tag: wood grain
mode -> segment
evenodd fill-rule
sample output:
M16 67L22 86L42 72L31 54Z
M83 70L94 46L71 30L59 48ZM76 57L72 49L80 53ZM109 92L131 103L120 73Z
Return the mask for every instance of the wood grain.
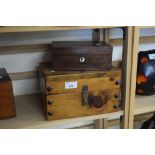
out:
M9 73L9 75L12 81L13 80L18 80L31 79L38 78L38 71L37 70L35 71L22 72L14 73Z
M36 70L34 71L21 72L15 73L9 73L10 78L12 79L10 80L18 80L31 79L38 78L38 70ZM112 64L114 67L119 68L121 67L121 61L113 61Z
M128 27L124 28L124 38L123 47L122 70L122 89L121 87L122 92L121 97L122 97L121 101L123 110L124 110L124 115L121 119L121 128L128 128L129 122L129 112L130 94L131 78L130 80L131 72L131 65L132 59L131 61L132 55L132 42L133 28L131 27Z
M99 119L94 121L94 128L97 129L106 129L108 126L108 122L107 118L103 118L105 119Z
M96 30L92 30L92 41L104 41L108 43L109 43L109 29L94 29ZM96 120L94 122L94 127L97 129L101 129L105 127L106 118L102 119Z
M80 74L75 77L70 74L67 76L62 76L64 77L63 80L60 76L60 79L57 75L57 77L48 76L46 79L46 89L47 87L51 87L54 88L50 91L46 91L46 94L61 94L78 93L82 91L82 87L85 85L87 85L90 92L91 91L107 89L112 88L110 89L117 88L119 89L120 85L116 85L117 81L120 81L120 71L115 71L117 72L112 72L108 74L104 73L99 76L98 76L97 72L96 74L88 74L90 75L83 77L85 76L80 75ZM73 81L77 81L78 87L74 89L66 89L65 86L65 82L75 82Z
M78 55L63 55L63 54L52 56L52 69L56 71L93 71L97 70L97 71L101 70L103 71L110 70L112 67L112 56L109 51L109 54L91 54L93 55L86 54L82 54L82 53ZM85 62L81 63L80 60L80 58L83 58Z
M89 29L104 28L115 28L115 26L1 26L0 29L0 33L4 33L19 32L28 32L43 31L50 31L65 30L70 30L85 29ZM120 27L122 26L118 26L116 27Z
M137 94L135 103L134 108L135 106L134 111L134 115L142 114L145 113L154 112L155 110L155 95L149 96L138 96ZM133 117L133 112L132 114L132 119Z
M120 72L118 69L110 71L106 71L90 72L61 72L57 71L52 73L50 68L49 63L41 63L40 66L40 79L42 91L45 96L44 98L47 98L47 102L44 105L45 113L47 117L48 120L53 120L84 116L91 115L99 114L103 112L105 113L108 112L117 110L117 105L115 108L113 107L115 103L116 99L118 103L119 97L119 90L120 86L116 84L116 81L119 81L120 77ZM95 112L95 110L91 108L86 107L86 108L82 106L82 96L81 98L83 84L84 85L88 85L88 87L89 93L93 91L97 92L101 92L104 93L104 98L107 103L107 108L106 110ZM74 89L65 89L65 82L68 81L77 81L78 83L78 87ZM56 113L58 112L55 117L57 118L53 118L55 111ZM109 98L112 98L111 102L108 102ZM51 117L47 115L50 112ZM111 107L108 111L108 109L111 105ZM53 88L51 89L49 91L49 88ZM117 90L117 94L115 94L116 92ZM69 109L65 109L68 108L69 106ZM100 84L103 83L103 85ZM65 115L62 114L65 113ZM118 95L117 97L115 96ZM48 111L51 110L53 111Z
M25 53L40 52L48 52L50 49L50 45L52 44L27 44L29 45L24 45L8 46L4 46L0 47L0 55L7 54L16 54ZM155 36L142 36L144 37L140 37L140 43L143 44L151 43L155 43ZM123 43L123 39L121 38L117 38L113 39L109 39L109 43L114 46L121 46Z
M0 47L0 55L7 54L16 54L25 53L40 52L46 52L50 51L50 44L30 44L28 45L24 45L8 46L4 46Z
M93 41L60 41L58 42L53 42L51 46L51 57L52 69L58 71L74 71L78 70L82 71L95 70L107 70L111 69L112 65L112 46L104 42L101 42L97 41L97 43ZM81 63L80 58L83 58L84 61L82 62Z
M139 28L155 28L155 26L139 26Z
M46 85L45 83L46 88L49 87L54 88L50 91L46 89L46 94L58 94L81 93L83 85L87 85L89 90L89 91L93 91L107 89L112 88L120 88L120 85L116 83L119 82L121 77L121 71L118 69L114 68L114 69L110 71L84 72L61 72L57 71L52 73L49 64L50 63L41 63L40 66L40 70L45 78ZM66 89L65 86L65 82L74 82L77 81L78 87L74 89Z
M14 100L13 93L12 83L5 69L1 68L0 71L0 78L1 76L0 81L0 119L10 118L15 116L16 115L15 104Z
M133 27L133 42L132 55L132 59L131 74L131 80L130 91L131 89L130 98L129 114L129 128L133 128L134 117L135 103L135 97L136 83L137 67L138 56L139 48L139 27Z
M74 94L70 94L52 95L48 95L47 98L47 116L47 120L56 120L69 118L87 116L92 115L96 115L98 114L114 112L118 111L118 109L115 109L114 106L117 106L119 103L119 99L117 98L115 98L115 94L117 94L119 93L119 89L109 89L111 90L106 90L102 91L102 92L107 99L106 102L105 106L104 106L101 108L96 108L88 106L82 106L81 97L81 93ZM48 105L48 101L52 101L53 103L52 105ZM52 112L53 114L51 117L50 115L49 117L48 112Z
M40 97L40 94L29 94L31 95L26 95L16 96L15 98L16 104L17 116L14 118L4 120L0 120L0 129L7 129L5 128L17 129L21 128L24 129L29 128L33 129L40 128L44 129L47 128L58 128L59 125L64 126L67 124L72 123L76 123L78 122L89 121L104 118L112 118L117 117L115 118L121 117L119 116L123 114L123 111L119 110L118 112L102 114L89 116L73 118L60 120L52 121L46 121L43 114Z
M7 92L5 93L0 93L0 119L2 119L11 118L16 116L15 104L13 94L12 92Z
M94 120L101 118L108 118L108 120L106 128L112 127L115 126L119 126L120 122L119 116L123 114L122 110L114 113L103 114L90 116L75 118L67 119L63 120L51 121L46 121L44 118L41 106L40 99L40 94L29 94L31 95L26 95L16 96L15 98L16 102L17 116L14 118L2 120L0 120L0 129L15 129L23 128L21 129L28 128L34 129L39 128L43 128L41 129L50 128L58 128L58 125L63 125L61 126L71 123L75 123L77 122ZM135 121L142 121L146 120L152 116L152 113L145 114L137 115L136 114L134 122ZM86 128L94 128L94 124L90 124L86 125L77 127L72 127L74 128L81 129ZM146 100L143 99L141 98L140 104L147 103L148 103L149 99L149 96ZM155 97L153 98L152 99L152 104L153 106L153 102ZM145 104L146 107L147 105L148 104ZM144 100L144 102L142 103L143 100ZM144 110L145 108L145 107L143 108ZM142 113L144 112L142 111L141 111Z

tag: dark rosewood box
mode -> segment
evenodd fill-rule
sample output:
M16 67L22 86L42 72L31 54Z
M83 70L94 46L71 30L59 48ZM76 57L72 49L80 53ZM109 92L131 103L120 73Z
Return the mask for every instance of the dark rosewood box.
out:
M0 68L0 119L4 119L14 117L16 116L15 104L14 99L13 92L12 83L10 78L8 74L4 68Z
M113 47L105 42L97 42L85 41L81 42L73 41L66 41L60 42L62 41L58 42L53 42L51 46L51 52L52 58L51 56L52 62L52 69L56 71L91 71L100 70L104 71L109 70L112 68L112 53Z

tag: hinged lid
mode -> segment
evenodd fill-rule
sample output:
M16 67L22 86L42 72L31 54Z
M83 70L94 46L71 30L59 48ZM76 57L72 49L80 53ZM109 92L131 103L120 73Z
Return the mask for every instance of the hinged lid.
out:
M84 54L110 54L112 50L112 46L106 43L107 42L102 42L86 41L56 41L58 42L53 42L51 46L54 52L53 51L54 56L56 54L62 53L65 54L78 54L82 52ZM73 52L72 50L74 49L74 53ZM58 50L59 49L61 50ZM68 50L65 50L66 49Z

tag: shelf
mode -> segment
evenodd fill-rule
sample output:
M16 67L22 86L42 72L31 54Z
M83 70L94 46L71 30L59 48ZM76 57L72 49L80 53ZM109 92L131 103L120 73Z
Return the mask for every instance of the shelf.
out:
M51 128L57 125L62 125L67 123L71 123L79 121L85 121L94 120L102 118L121 117L119 116L123 115L123 111L120 110L120 111L112 113L97 115L82 117L67 119L55 121L46 121L43 114L42 109L40 98L40 96L36 94L34 95L29 95L19 96L15 97L17 113L17 116L14 118L4 120L0 120L0 129L8 129L27 128Z
M135 112L134 113L135 115L142 114L146 113L153 112L155 111L155 95L149 96L138 96L137 94L136 99Z
M89 29L104 28L113 28L117 26L0 26L0 33L4 33L17 32L26 32L41 31L48 31L63 30L68 30L83 29Z
M143 29L148 28L155 28L155 26L141 26L138 28L145 28Z

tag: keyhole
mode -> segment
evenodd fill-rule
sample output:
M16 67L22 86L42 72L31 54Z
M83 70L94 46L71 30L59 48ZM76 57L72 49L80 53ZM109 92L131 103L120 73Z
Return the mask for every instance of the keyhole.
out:
M80 62L83 62L81 63L85 62L85 58L83 57L81 57L80 60Z

